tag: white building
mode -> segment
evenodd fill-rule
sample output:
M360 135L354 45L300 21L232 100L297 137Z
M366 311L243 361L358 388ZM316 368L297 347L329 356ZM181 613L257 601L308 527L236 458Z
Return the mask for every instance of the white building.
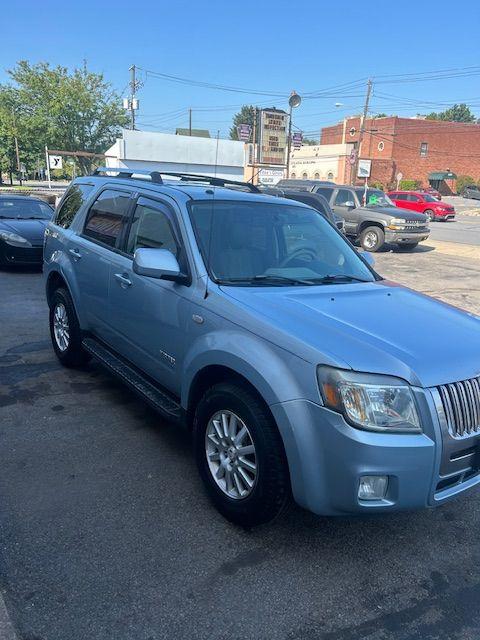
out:
M245 154L243 142L220 139L158 133L123 129L121 138L118 138L112 147L106 151L106 166L145 169L209 175L243 181Z
M327 180L339 183L344 183L348 181L349 177L349 166L347 160L354 145L349 143L342 144L327 144L310 146L304 144L300 149L292 151L290 157L290 177L295 178Z

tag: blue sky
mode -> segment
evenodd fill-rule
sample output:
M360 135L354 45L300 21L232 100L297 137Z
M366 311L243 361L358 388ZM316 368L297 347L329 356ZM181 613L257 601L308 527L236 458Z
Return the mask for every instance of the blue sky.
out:
M294 124L312 135L322 127L361 110L364 98L366 77L374 76L374 87L371 111L409 115L443 109L454 102L467 102L480 118L480 67L475 75L414 82L403 82L387 76L471 67L480 64L480 3L476 0L464 0L458 12L455 4L442 0L391 2L342 2L263 0L237 2L147 1L136 3L85 0L74 5L65 2L24 0L10 12L2 14L2 36L0 40L0 83L7 80L6 70L18 60L42 61L74 67L86 59L90 69L101 71L124 96L129 78L129 66L133 63L139 66L141 110L138 115L139 128L163 131L188 124L187 108L193 107L193 126L207 128L227 137L232 114L244 103L284 108L289 92L293 89L300 93L324 92L317 97L305 99L295 113ZM145 69L204 82L243 88L272 95L231 92L175 83L147 74Z

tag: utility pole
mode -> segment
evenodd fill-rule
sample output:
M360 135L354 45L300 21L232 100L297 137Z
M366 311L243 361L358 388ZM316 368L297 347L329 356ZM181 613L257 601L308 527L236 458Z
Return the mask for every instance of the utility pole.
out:
M17 170L20 183L22 186L21 169L18 140L17 135L16 123L15 114L14 108L12 108L12 114L14 130L14 137L16 156Z
M254 111L253 125L252 132L252 176L251 181L253 185L254 183L256 163L257 151L256 147L257 133L257 128L258 108L259 107L255 106Z
M192 110L190 107L189 112L189 136L192 136Z
M361 148L365 130L365 125L368 114L369 104L371 94L372 84L371 78L367 83L367 89L364 107L363 114L361 121L359 135L358 144L355 162L352 173L351 180L351 184L355 184L356 179L358 171L359 160Z
M131 118L131 129L135 131L135 111L137 107L135 95L137 87L136 76L136 66L133 64L130 68L131 75L130 84L130 99L129 103Z

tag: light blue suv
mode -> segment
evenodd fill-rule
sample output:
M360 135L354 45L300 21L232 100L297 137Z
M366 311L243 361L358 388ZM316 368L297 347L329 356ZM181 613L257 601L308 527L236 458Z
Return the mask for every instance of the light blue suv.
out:
M303 204L258 193L255 187L216 178L121 169L101 169L93 176L74 180L45 233L44 267L53 348L65 366L81 366L92 355L167 417L192 429L199 472L216 507L230 520L248 526L272 520L293 496L299 505L321 515L376 513L438 505L480 482L480 318L382 279L369 264L368 254L360 254L321 214Z

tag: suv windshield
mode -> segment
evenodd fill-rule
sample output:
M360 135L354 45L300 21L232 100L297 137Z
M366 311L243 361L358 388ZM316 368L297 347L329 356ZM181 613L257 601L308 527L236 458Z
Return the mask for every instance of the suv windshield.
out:
M367 189L365 194L365 189L356 189L357 197L362 205L366 194L366 206L371 207L379 206L380 207L394 207L395 205L389 197L383 191L376 189Z
M22 199L6 199L0 198L0 219L4 218L17 219L39 219L48 220L52 218L53 210L48 204L34 200L30 201Z
M210 275L217 282L227 284L290 286L297 284L327 284L339 282L374 281L375 275L345 240L315 209L287 204L281 205L257 202L217 201L194 201L189 204L190 215L204 260Z

